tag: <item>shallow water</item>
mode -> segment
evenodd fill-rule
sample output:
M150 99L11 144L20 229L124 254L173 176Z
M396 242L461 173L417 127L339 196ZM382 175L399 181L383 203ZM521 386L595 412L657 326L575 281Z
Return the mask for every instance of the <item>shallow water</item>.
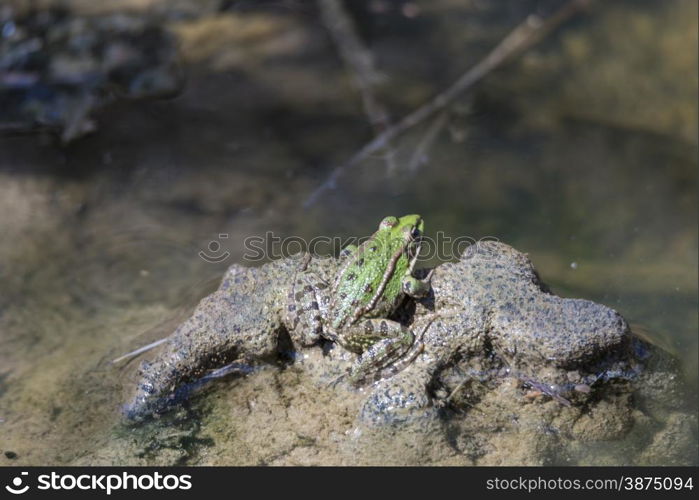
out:
M0 447L2 464L196 463L200 464L379 463L399 461L399 456L340 445L353 428L354 397L316 388L294 370L263 369L244 378L229 376L184 411L142 428L122 427L119 410L132 383L134 361L114 366L110 360L168 334L217 283L228 264L244 263L245 237L273 232L280 236L361 236L371 232L381 216L417 212L425 217L428 235L495 237L530 255L542 278L560 296L589 298L617 309L639 331L680 358L690 394L697 395L697 103L697 4L690 0L599 3L510 64L493 73L461 99L431 147L427 161L412 172L407 166L426 128L417 128L394 144L399 169L388 176L384 159L378 156L355 167L308 210L302 204L335 166L372 138L357 95L310 3L234 2L224 13L178 16L157 2L104 2L104 10L151 3L179 36L187 71L186 90L175 100L120 103L98 113L99 132L62 148L48 135L0 136ZM368 2L354 12L385 79L379 95L396 119L450 84L531 11L547 12L560 2L479 2L442 0L434 2ZM640 424L625 439L571 446L564 463L623 463L625 447L647 438ZM421 463L483 463L436 449L432 455L413 457ZM198 255L202 251L229 257L210 264ZM187 5L216 3L191 1L174 3L187 14ZM697 457L689 454L677 462L696 465ZM78 9L88 9L90 2L74 2Z

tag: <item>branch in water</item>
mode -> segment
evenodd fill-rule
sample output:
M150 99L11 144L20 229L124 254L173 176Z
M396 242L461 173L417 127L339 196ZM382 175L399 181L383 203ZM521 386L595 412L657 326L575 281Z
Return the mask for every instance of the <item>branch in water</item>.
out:
M544 21L538 15L531 15L506 36L486 57L466 72L450 87L425 104L406 116L399 122L387 129L365 145L345 163L336 167L324 182L309 195L304 203L304 207L308 208L314 204L325 191L335 188L337 180L349 169L385 147L408 130L449 106L455 99L515 54L521 53L535 44L556 28L589 5L592 0L571 0Z
M437 137L448 121L449 115L447 110L444 110L435 117L422 138L416 147L414 152L408 164L408 173L413 174L424 164L428 163L429 159L429 151Z
M365 113L374 131L377 136L390 127L389 113L376 96L373 88L385 78L376 70L372 55L359 36L349 15L343 5L341 0L318 0L321 15L324 24L334 40L344 64L352 74L352 79L361 96ZM395 171L395 154L386 140L385 150L385 157L388 175Z
M169 337L165 337L135 350L121 356L117 358L112 361L113 364L119 363L120 361L134 357L140 354L148 351L167 341Z

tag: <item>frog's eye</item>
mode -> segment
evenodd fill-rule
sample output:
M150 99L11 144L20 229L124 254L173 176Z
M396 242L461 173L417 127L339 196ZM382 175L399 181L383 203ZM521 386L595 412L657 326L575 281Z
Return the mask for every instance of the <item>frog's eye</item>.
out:
M392 216L388 216L383 219L380 224L379 229L389 229L394 227L398 224L398 220L396 217Z
M414 239L416 239L420 237L421 235L421 231L417 228L419 227L414 227L411 232L411 237Z

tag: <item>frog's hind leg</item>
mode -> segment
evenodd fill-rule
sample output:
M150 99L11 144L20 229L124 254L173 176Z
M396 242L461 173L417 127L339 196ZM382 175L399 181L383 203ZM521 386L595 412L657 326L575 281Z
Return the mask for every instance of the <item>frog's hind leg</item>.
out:
M366 380L368 382L374 382L385 378L389 378L400 372L413 362L424 350L424 343L420 342L414 342L407 352L394 362L378 370L374 373L370 375L370 379Z
M434 318L427 318L427 323L421 331L418 337L415 338L408 350L397 359L385 366L376 370L371 374L369 379L365 379L365 382L375 382L382 379L391 377L400 372L413 362L424 350L425 347L422 339L425 333L433 322Z
M410 352L415 340L413 332L408 328L397 322L385 319L366 319L349 328L342 338L342 346L349 350L362 353L361 355L351 368L348 379L353 385L372 378L374 375L402 360L405 355Z
M286 322L293 341L303 346L309 346L315 344L321 336L323 329L321 303L326 298L322 293L329 285L322 277L314 274L299 274L294 281L287 297Z

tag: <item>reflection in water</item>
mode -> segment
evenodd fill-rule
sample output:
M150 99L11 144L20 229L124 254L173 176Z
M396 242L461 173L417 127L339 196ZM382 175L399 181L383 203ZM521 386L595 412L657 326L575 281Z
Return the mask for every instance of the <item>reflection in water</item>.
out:
M365 235L380 215L421 212L430 231L480 238L491 235L529 254L544 280L561 296L588 298L606 304L646 330L653 341L678 353L692 395L697 393L697 284L696 3L691 1L597 3L585 14L482 82L437 123L427 122L394 143L397 171L389 176L381 154L355 166L313 209L303 210L302 202L332 169L373 136L353 87L313 9L280 7L278 2L221 3L192 0L174 8L158 1L152 16L165 22L178 37L188 76L183 94L171 101L121 103L97 113L98 133L62 147L45 134L0 137L0 434L8 464L131 463L349 463L381 459L340 445L344 431L353 429L352 397L306 386L294 370L263 370L246 377L227 377L182 411L133 431L119 426L119 411L140 359L113 366L112 359L167 335L216 284L227 265L242 261L244 237L272 231L282 236ZM375 92L395 118L404 115L449 85L539 4L552 11L560 2L396 2L382 10L378 2L353 2L351 13L384 78ZM633 428L610 422L625 439L572 445L565 463L594 463L595 456L616 463L660 428L658 421L635 414ZM231 258L217 264L204 261L197 254L222 232L230 237L221 243ZM418 167L411 160L427 134L431 143ZM478 437L463 432L461 449L477 449ZM686 424L671 416L665 433L680 432ZM416 458L426 463L450 463L437 453ZM451 463L488 463L480 456L466 456ZM90 9L91 2L73 1L77 9ZM207 5L196 16L186 5ZM105 11L120 3L103 3ZM470 425L456 416L455 425Z

